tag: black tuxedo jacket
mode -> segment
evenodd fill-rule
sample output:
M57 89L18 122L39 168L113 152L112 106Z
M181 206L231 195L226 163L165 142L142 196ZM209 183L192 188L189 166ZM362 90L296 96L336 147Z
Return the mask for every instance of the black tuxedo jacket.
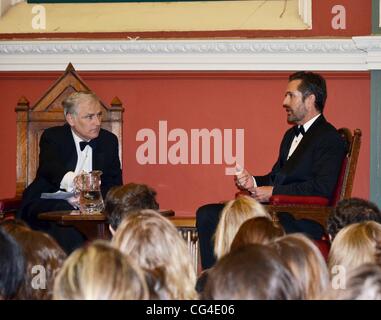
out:
M39 166L35 180L24 190L22 208L31 201L40 198L42 192L55 192L59 190L61 180L68 171L74 171L77 163L77 153L75 143L72 135L70 126L67 124L50 128L45 130L42 135L40 141ZM93 150L93 170L100 170L104 173L101 176L101 191L104 198L111 186L122 185L122 175L120 162L118 152L118 141L116 136L107 130L101 129L99 135L96 139L96 146Z
M287 160L288 153L294 137L293 127L286 131L280 146L279 156L270 173L264 176L255 176L256 181L258 186L274 186L273 194L300 195L320 196L331 198L339 175L343 158L346 153L347 147L344 140L333 126L321 115L315 121L311 126L290 158Z

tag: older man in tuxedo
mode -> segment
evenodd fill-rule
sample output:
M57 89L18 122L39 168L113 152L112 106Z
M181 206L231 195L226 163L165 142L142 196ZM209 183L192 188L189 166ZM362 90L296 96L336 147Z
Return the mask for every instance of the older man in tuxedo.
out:
M102 109L100 101L92 92L74 92L63 103L66 125L54 127L45 130L42 135L40 141L39 167L35 179L24 192L21 208L17 215L28 222L33 228L40 229L52 234L68 253L83 243L82 235L72 228L61 228L53 224L39 221L37 217L39 213L50 211L75 209L67 200L53 199L41 199L41 193L51 193L61 190L70 192L74 190L75 178L83 172L89 172L100 169L103 173L101 177L101 192L104 197L111 186L122 185L122 175L118 149L118 141L116 136L110 132L101 128L102 114Z
M239 188L248 190L255 199L261 202L267 202L273 194L320 196L331 198L339 175L342 161L346 151L345 143L336 130L323 116L323 111L327 95L325 79L321 75L311 72L296 72L290 76L283 103L283 107L287 114L287 121L296 125L286 131L281 143L278 159L270 173L264 176L254 176L244 169L236 176L236 183ZM223 205L219 204L209 204L198 209L196 216L200 241L201 257L203 268L209 268L214 262L212 247L212 236L216 228ZM308 221L295 222L289 214L280 215L280 221L287 232L299 231L318 235L320 226Z

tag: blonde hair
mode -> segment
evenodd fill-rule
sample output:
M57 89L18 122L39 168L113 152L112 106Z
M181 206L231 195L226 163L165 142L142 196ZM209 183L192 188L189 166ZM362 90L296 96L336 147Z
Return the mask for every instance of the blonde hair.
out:
M366 221L366 222L351 224L341 230L336 236L331 247L328 261L329 269L332 273L332 268L336 266L340 266L344 267L347 273L365 263L374 263L377 261L378 247L380 245L381 237L381 225L373 221Z
M124 219L118 228L112 241L115 246L138 262L141 268L151 271L160 269L164 276L164 286L166 287L168 299L197 299L197 294L195 290L196 276L195 272L192 266L191 257L185 242L173 224L167 219L163 217L158 213L152 210L142 210L138 212L132 213Z
M317 246L308 238L302 234L291 234L280 238L269 245L276 249L283 260L289 268L299 283L303 292L304 299L318 299L328 286L329 278L328 271L325 260Z
M71 254L64 264L56 279L54 286L54 299L59 300L131 300L146 299L148 296L148 291L142 270L131 259L109 244L102 241L96 241L88 246L78 249Z
M214 245L214 253L218 259L230 251L231 244L240 226L248 219L256 217L266 217L271 219L271 217L264 207L264 206L251 197L245 196L241 196L234 200L229 201L224 207L214 236L215 240Z

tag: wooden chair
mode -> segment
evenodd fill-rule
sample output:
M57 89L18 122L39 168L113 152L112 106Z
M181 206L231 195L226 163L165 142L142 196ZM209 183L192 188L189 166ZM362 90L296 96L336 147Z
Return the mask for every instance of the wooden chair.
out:
M360 129L355 129L353 133L347 128L342 128L338 130L340 134L347 143L348 151L343 161L340 174L335 189L332 199L322 197L306 196L275 195L271 197L267 209L276 219L276 212L287 212L291 213L297 218L307 218L318 222L326 227L327 218L329 214L335 206L340 200L349 198L351 197L358 158L361 144L361 136L362 134Z
M0 199L0 218L12 217L17 210L21 202L21 197L24 190L34 179L37 171L39 158L39 141L42 133L45 129L50 127L65 124L65 119L61 102L73 92L78 91L92 91L80 77L75 70L71 63L69 64L62 76L56 81L33 107L30 107L29 102L25 97L21 97L15 109L17 116L17 149L16 172L16 190L15 197L10 199ZM119 145L120 159L122 154L122 113L124 110L119 99L116 97L112 100L110 108L101 102L103 109L103 114L102 127L112 132L118 137Z

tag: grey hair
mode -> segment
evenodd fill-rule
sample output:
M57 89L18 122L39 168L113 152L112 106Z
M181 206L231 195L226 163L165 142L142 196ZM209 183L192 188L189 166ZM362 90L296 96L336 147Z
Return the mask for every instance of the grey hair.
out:
M81 91L79 92L74 92L67 97L63 102L62 100L62 105L64 109L64 115L66 116L69 114L76 114L77 108L80 102L86 100L90 100L97 101L98 103L99 100L95 94L91 92L87 92Z

